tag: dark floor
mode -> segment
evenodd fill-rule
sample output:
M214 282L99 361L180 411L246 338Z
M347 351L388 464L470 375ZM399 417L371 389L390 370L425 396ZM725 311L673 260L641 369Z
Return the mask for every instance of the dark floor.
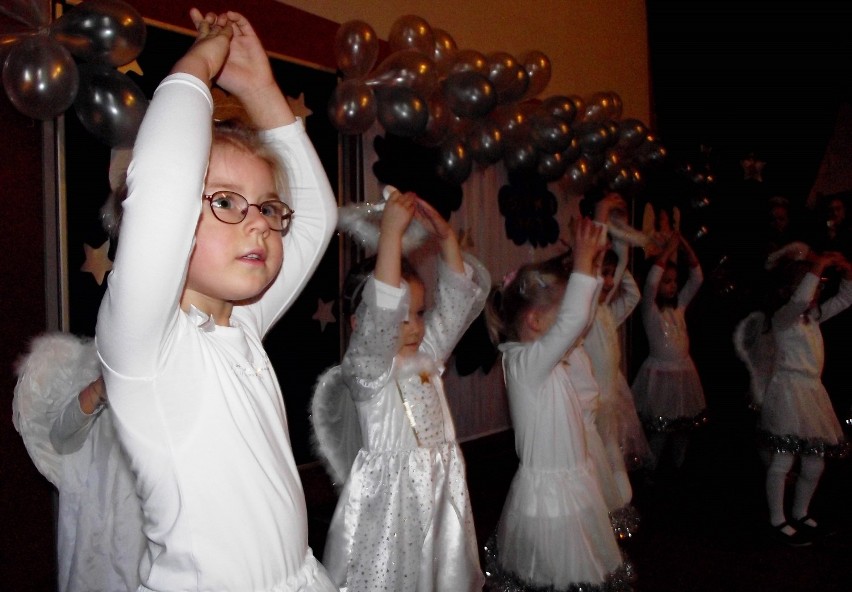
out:
M826 470L811 507L811 515L836 528L836 533L809 547L791 548L776 542L770 537L763 486L763 467L751 439L753 418L747 410L718 417L694 434L687 460L680 472L661 469L650 486L638 475L634 475L634 504L642 515L640 532L624 546L637 574L635 592L812 592L851 592L852 586L852 459L827 461ZM463 444L468 470L468 482L480 545L495 528L516 464L511 431ZM319 557L334 504L333 495L322 492L321 478L315 476L313 484L307 481L312 548Z

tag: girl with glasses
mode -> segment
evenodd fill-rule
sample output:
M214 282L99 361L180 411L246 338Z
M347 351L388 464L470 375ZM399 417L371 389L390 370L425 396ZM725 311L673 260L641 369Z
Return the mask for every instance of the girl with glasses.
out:
M336 224L336 202L316 153L273 78L268 58L249 21L236 12L203 15L195 8L189 13L198 32L196 41L158 87L139 131L127 177L128 196L123 205L120 242L98 319L96 341L118 436L129 457L145 518L146 550L139 569L143 589L177 590L336 591L309 547L305 499L290 444L282 393L261 340L304 288L328 245ZM232 125L211 127L213 81L241 102L256 130ZM290 228L284 197L300 213Z

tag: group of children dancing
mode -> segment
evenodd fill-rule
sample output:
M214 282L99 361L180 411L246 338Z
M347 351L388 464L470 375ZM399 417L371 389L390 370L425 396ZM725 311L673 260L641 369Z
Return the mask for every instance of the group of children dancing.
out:
M389 190L380 220L377 253L352 269L343 289L351 337L341 363L320 376L311 406L315 443L340 493L320 562L309 547L305 497L290 445L283 397L261 340L303 289L328 245L337 221L337 204L314 149L273 79L264 49L246 18L234 12L204 14L191 10L198 39L158 87L139 132L128 174L118 247L93 342L64 337L40 338L20 366L14 417L35 462L60 491L60 590L451 591L480 591L487 581L500 590L628 590L635 573L620 544L637 530L629 471L641 465L653 468L669 446L675 466L683 462L688 430L701 423L707 405L691 355L684 311L703 280L698 259L684 238L673 232L654 260L642 294L626 266L627 245L608 239L611 221L627 207L617 193L593 200L591 214L576 221L569 253L510 272L495 288L485 267L463 251L449 223L415 194ZM779 439L796 435L813 446L795 450L804 457L790 523L783 514L783 482L792 457L778 446L769 465L767 486L772 524L791 539L817 527L807 508L823 466L808 455L843 439L830 407L805 403L826 397L819 380L818 322L850 304L852 283L820 315L812 305L821 270L834 264L852 279L849 263L834 254L814 257L766 318L777 340L777 366L765 389L762 428ZM457 342L483 309L492 339L499 347L519 463L482 568L464 466L441 376ZM619 327L640 304L650 351L631 388L622 372ZM427 281L408 262L405 235L417 224L440 254L435 281ZM241 100L253 127L211 122L213 83ZM672 255L679 251L691 271L681 288Z

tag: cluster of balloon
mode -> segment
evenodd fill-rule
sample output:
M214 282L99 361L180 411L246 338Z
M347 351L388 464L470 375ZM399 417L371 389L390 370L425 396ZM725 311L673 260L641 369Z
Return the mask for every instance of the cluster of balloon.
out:
M367 131L377 120L385 131L440 150L438 174L457 185L465 181L475 165L485 167L501 162L512 173L531 173L549 182L564 179L578 194L602 178L612 189L622 190L642 180L641 168L663 161L667 151L639 119L621 119L622 101L616 92L599 92L585 100L579 95L538 97L551 80L551 60L539 50L529 51L519 59L501 50L487 55L472 49L459 49L451 35L415 15L403 15L393 23L388 40L390 54L376 67L380 43L371 25L357 19L342 24L335 37L335 56L342 77L329 102L328 114L333 125L343 134L356 135Z
M34 119L49 120L59 116L73 105L75 113L85 128L101 141L112 147L123 147L132 144L148 103L144 94L132 80L116 68L134 61L144 46L146 31L142 17L134 8L119 0L85 0L52 22L40 12L38 0L11 0L10 5L2 8L2 14L28 26L27 31L7 34L0 32L0 46L11 45L4 61L2 75L4 89L14 107L23 114Z

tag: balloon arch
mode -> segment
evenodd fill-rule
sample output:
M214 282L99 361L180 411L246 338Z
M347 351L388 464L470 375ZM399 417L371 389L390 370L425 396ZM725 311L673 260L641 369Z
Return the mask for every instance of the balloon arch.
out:
M503 50L486 54L473 49L459 49L451 35L415 15L403 15L393 23L388 40L391 52L378 66L379 40L371 25L357 19L342 24L335 37L334 49L341 80L329 101L328 116L340 133L354 136L368 131L377 120L386 132L439 150L437 173L450 183L461 184L470 176L474 166L486 167L502 162L510 173L530 174L548 182L563 180L579 195L594 183L602 182L614 190L625 190L642 181L642 169L664 159L667 151L639 119L621 119L623 101L614 91L597 92L585 99L577 95L558 95L539 97L551 78L551 60L539 50L530 51L518 59Z

